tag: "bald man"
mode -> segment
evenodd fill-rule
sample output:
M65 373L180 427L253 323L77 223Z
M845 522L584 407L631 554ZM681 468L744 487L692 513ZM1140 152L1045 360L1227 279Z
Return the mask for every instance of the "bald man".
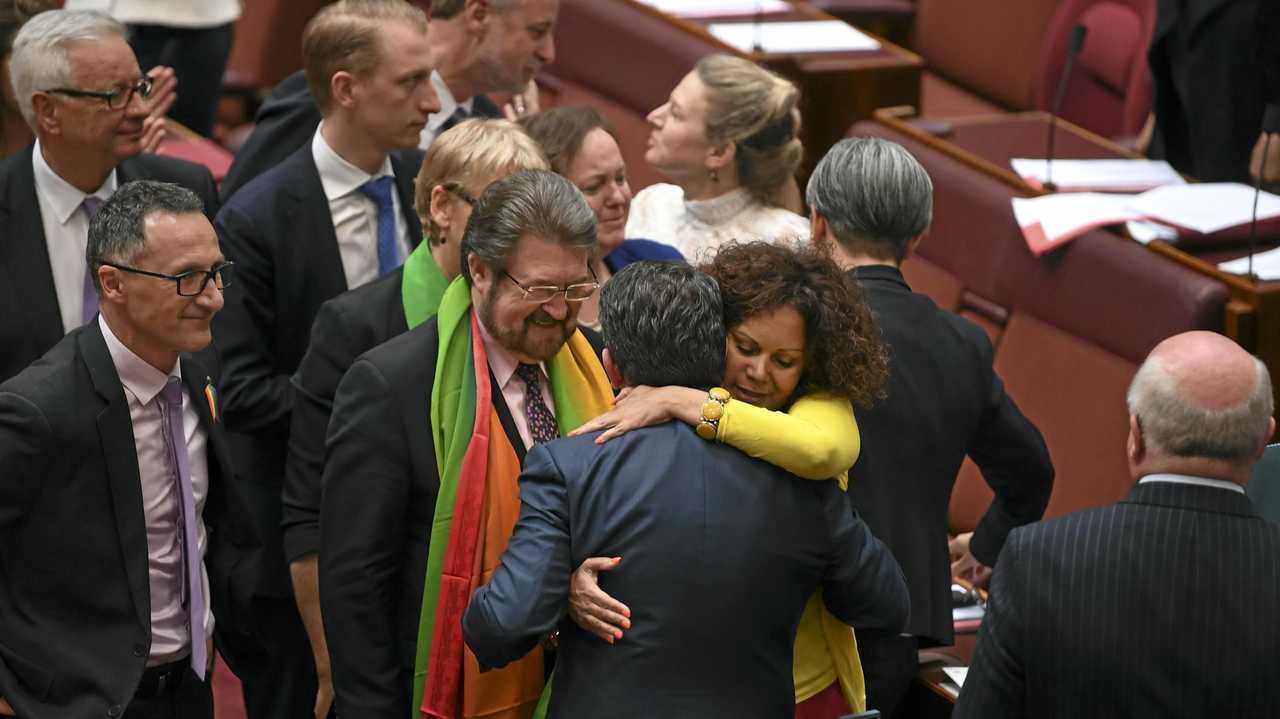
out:
M1137 372L1128 394L1130 432L1126 449L1135 487L1125 501L1013 530L996 565L991 594L973 662L953 716L957 719L977 717L1280 717L1280 683L1275 662L1280 649L1280 527L1258 517L1243 489L1275 426L1271 383L1265 366L1228 339L1214 333L1194 332L1171 337L1158 345Z

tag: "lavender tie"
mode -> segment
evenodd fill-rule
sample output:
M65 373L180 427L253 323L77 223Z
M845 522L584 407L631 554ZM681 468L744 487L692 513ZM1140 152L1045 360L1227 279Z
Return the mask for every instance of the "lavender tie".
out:
M527 364L519 364L516 373L526 384L525 408L531 437L534 444L548 442L559 437L558 427L554 416L545 403L540 389L541 379L541 371L539 365Z
M82 322L86 324L94 318L98 311L98 298L94 283L92 268L86 261L86 269L84 279L84 291L82 299ZM105 201L95 196L85 196L81 207L91 222Z
M178 520L184 567L183 604L187 607L192 667L199 678L204 679L207 662L206 638L204 629L205 601L202 584L201 557L199 549L194 495L188 465L188 458L183 421L182 401L183 389L180 381L175 377L170 377L162 392L164 403L163 417L168 431L171 466L175 469L180 496Z

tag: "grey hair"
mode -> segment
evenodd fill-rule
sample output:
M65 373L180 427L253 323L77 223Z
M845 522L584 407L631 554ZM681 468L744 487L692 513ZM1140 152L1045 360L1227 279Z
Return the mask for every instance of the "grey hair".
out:
M846 138L835 144L818 164L808 182L806 193L806 202L827 221L838 242L848 250L882 259L904 260L911 241L925 232L932 220L932 184L928 174L916 159L899 144L877 138Z
M579 189L559 174L544 170L523 170L493 183L484 191L476 203L461 243L461 271L467 282L472 282L468 260L473 253L498 272L506 269L508 258L521 237L530 235L572 247L584 248L593 251L598 248L595 215Z
M124 183L100 208L89 224L86 258L91 270L97 292L102 293L96 270L104 263L132 264L136 256L147 247L145 220L154 213L178 215L204 212L203 201L192 191L176 184L146 180Z
M9 64L9 71L15 97L24 120L34 131L36 127L32 98L35 92L60 87L74 86L76 81L67 58L68 49L73 43L99 40L109 37L125 37L125 28L119 22L100 12L56 9L37 14L21 28L14 39Z
M609 280L602 289L600 311L604 342L621 374L629 385L680 385L707 389L722 382L725 362L726 334L719 284L709 275L681 262L642 261L630 264Z
M464 9L467 0L434 0L431 4L430 18L435 19L447 20L454 17ZM487 4L494 12L501 13L516 8L527 0L488 0Z
M1274 409L1271 382L1267 368L1259 359L1253 358L1256 373L1253 389L1248 398L1234 406L1218 410L1208 409L1185 397L1178 391L1176 382L1159 357L1149 357L1138 370L1127 393L1128 412L1139 419L1143 438L1152 448L1162 453L1178 457L1196 457L1238 462L1250 461L1266 440L1265 429Z

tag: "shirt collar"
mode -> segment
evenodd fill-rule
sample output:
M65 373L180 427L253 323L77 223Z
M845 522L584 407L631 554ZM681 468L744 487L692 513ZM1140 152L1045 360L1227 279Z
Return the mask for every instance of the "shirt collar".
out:
M1139 480L1138 484L1157 483L1157 482L1192 485L1202 486L1228 490L1237 492L1245 495L1245 490L1241 485L1228 481L1185 475L1165 473L1146 475Z
M460 102L454 97L438 71L433 71L430 77L430 81L436 93L440 103L440 110L428 116L427 131L437 132L444 123L451 117L459 107L463 108L469 115L473 113L474 96Z
M315 133L312 144L312 152L327 200L331 201L344 197L353 192L370 180L377 177L394 176L389 155L384 157L384 161L377 174L371 175L338 155L322 136L321 131L324 125L323 120Z
M505 387L514 375L520 363L512 353L493 338L477 314L477 322L488 359L488 363L499 388ZM544 363L538 363L544 381L549 381Z
M167 373L161 372L139 357L119 340L109 326L104 317L99 315L98 322L109 352L122 383L143 405L149 404L164 388L170 376L181 380L180 362L176 362L173 368Z
M54 210L55 218L60 225L64 225L80 207L87 195L54 172L43 156L40 142L36 140L33 150L33 168L36 185ZM117 186L116 171L114 167L100 187L91 194L104 201L108 200L115 191Z
M688 213L707 225L717 225L727 222L746 210L755 200L746 188L739 188L711 199L703 200L685 200L684 205Z

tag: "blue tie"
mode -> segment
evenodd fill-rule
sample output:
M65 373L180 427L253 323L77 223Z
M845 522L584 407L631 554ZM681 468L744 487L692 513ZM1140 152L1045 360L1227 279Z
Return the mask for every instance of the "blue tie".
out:
M400 266L401 262L397 246L394 210L392 195L394 178L390 176L382 176L369 181L360 187L359 191L371 199L377 207L377 249L379 276L385 275Z

